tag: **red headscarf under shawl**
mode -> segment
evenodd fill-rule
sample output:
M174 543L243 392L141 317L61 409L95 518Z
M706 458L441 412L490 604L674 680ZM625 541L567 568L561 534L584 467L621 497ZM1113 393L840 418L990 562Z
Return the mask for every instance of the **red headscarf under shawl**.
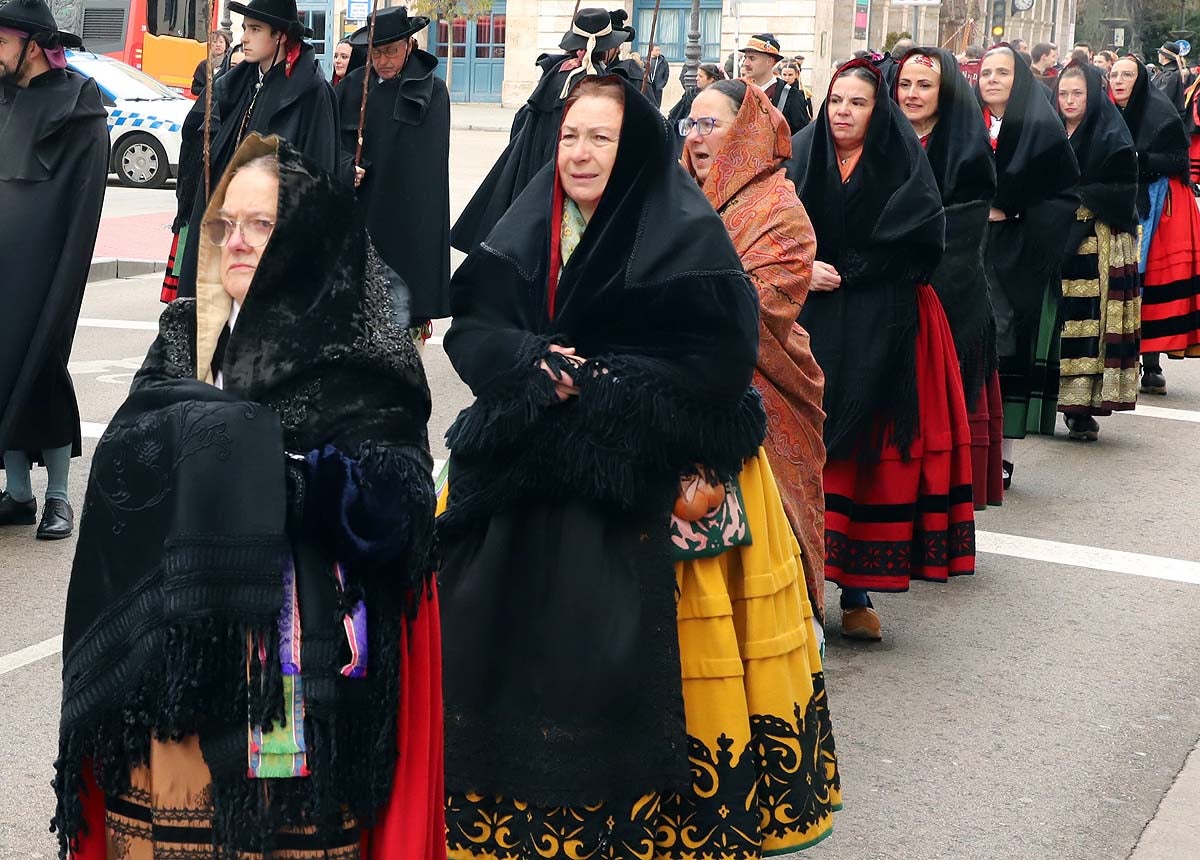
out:
M746 97L702 189L719 214L760 297L760 346L754 382L764 401L770 425L764 445L781 493L785 511L801 546L810 599L819 616L824 617L824 498L822 476L825 459L822 401L824 377L811 352L808 333L795 322L808 294L817 244L813 228L792 182L783 174L783 164L791 155L791 133L786 121L761 89L748 83ZM682 165L695 177L689 153L685 146Z

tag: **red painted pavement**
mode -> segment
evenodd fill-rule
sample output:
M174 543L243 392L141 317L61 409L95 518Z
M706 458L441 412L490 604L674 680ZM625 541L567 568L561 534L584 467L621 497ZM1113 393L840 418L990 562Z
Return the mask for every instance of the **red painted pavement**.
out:
M172 238L170 228L175 214L173 210L154 213L102 219L93 258L112 258L124 260L156 260L165 262L169 254Z

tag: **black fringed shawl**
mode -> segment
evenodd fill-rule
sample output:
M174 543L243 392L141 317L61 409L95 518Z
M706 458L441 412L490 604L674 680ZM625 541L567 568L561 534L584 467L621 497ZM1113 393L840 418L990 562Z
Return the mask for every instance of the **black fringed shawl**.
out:
M868 68L877 80L876 101L859 162L847 185L842 183L825 100L820 117L793 137L793 157L786 169L813 223L817 239L817 259L832 265L841 275L841 288L831 292L811 292L798 321L810 334L813 353L825 374L825 438L830 459L844 459L858 453L868 458L882 448L887 436L905 453L917 434L916 354L917 316L916 287L933 273L943 253L945 223L941 198L926 156L908 121L889 95L880 73L866 60L854 60L841 68Z
M1135 57L1130 57L1137 62L1138 76L1126 107L1120 110L1135 143L1139 173L1138 197L1137 201L1139 216L1144 219L1150 215L1149 186L1162 176L1186 178L1189 170L1189 141L1183 122L1170 98L1151 83L1146 66Z
M988 214L996 189L995 162L986 130L980 122L978 104L952 53L938 48L916 48L906 56L906 62L917 54L935 58L941 66L937 121L926 143L926 153L942 196L946 220L945 253L930 278L947 315L956 348L968 407L973 409L988 376L996 369L995 322L984 272L983 254ZM903 77L903 64L892 92L897 92L899 78Z
M1086 112L1083 120L1070 137L1070 142L1080 169L1079 192L1084 206L1099 220L1119 232L1136 233L1138 224L1136 201L1138 173L1137 156L1132 136L1119 110L1109 98L1107 84L1101 72L1089 64L1072 63L1068 68L1080 69L1085 76L1087 92Z
M63 854L80 833L83 769L90 763L101 791L110 801L128 789L130 769L147 762L150 739L197 735L212 778L214 856L232 857L237 850L269 853L279 826L312 826L320 839L341 833L346 811L367 824L388 799L395 762L402 623L417 609L432 567L433 493L426 430L431 398L411 339L395 325L382 266L353 215L353 195L276 139L249 137L232 164L278 150L280 169L279 220L223 355L223 391L201 381L210 377L213 314L204 304L220 304L217 249L201 245L199 299L178 299L163 312L158 338L94 455L67 602L55 825ZM302 652L309 778L253 780L247 778L247 723L264 724L283 715L278 635L284 561L294 558L304 630ZM368 612L367 677L348 679L338 671L350 655L341 620L363 598ZM271 660L246 681L247 636L265 639ZM340 592L332 574L334 560L342 563L348 586ZM210 215L224 198L228 177L215 193ZM302 467L283 452L315 455ZM218 331L228 313L228 298L216 312Z
M765 414L751 382L758 346L757 299L722 223L696 185L672 159L665 121L628 83L617 159L603 198L557 283L554 314L548 310L550 244L561 228L553 214L561 193L553 164L538 175L488 237L463 263L452 280L453 323L444 343L455 368L477 397L446 433L451 453L448 509L438 523L445 556L439 577L443 616L447 790L503 795L542 805L576 805L686 788L689 778L668 524L680 474L700 465L719 476L733 477L765 438ZM575 347L589 362L572 373L582 393L559 404L550 379L536 366L553 344Z
M1033 355L1025 346L1036 334L1046 291L1056 284L1064 256L1077 250L1069 247L1071 229L1079 203L1077 187L1080 172L1060 118L1025 63L1015 58L1013 85L995 148L997 191L992 206L1004 211L1008 219L989 223L986 256L987 274L997 318L999 352L1002 356ZM980 106L984 104L977 84L975 92Z

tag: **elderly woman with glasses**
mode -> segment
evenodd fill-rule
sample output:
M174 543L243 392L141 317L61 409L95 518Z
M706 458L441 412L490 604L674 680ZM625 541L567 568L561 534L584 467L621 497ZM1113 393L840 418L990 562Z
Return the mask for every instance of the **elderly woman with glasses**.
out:
M55 829L77 860L105 857L118 844L122 857L249 856L359 860L368 856L436 858L442 843L440 651L432 557L434 500L427 435L430 395L413 341L395 323L381 262L354 216L353 193L279 140L251 135L240 148L204 215L196 298L177 299L162 313L159 335L95 453L67 601Z

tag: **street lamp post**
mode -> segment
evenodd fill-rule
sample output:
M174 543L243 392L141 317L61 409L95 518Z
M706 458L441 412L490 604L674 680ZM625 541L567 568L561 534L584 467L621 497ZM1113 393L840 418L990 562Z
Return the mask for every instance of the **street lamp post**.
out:
M697 85L697 75L702 55L702 47L700 41L700 0L691 0L690 26L684 53L685 57L685 67L682 81L685 91L694 92Z
M220 29L228 33L232 33L232 22L229 7L229 0L222 0L221 4L222 8L222 16L220 20Z

